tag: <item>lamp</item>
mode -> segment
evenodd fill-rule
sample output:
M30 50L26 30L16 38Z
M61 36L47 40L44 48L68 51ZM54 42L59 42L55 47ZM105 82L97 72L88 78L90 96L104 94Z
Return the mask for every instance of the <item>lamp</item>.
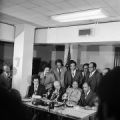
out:
M102 18L106 18L108 16L104 14L102 10L103 9L95 9L93 10L89 10L80 12L76 12L63 14L52 16L50 17L54 20L60 22L70 22L74 21L89 20L98 19Z

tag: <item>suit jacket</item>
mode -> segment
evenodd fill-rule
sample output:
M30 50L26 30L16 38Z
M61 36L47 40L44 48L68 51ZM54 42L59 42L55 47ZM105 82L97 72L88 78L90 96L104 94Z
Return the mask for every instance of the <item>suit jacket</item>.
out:
M49 97L49 99L54 100L57 98L58 103L59 102L62 102L62 100L63 102L62 97L65 92L65 89L61 87L58 94L55 93L55 89L53 87L53 91L52 89Z
M53 87L53 83L55 80L55 78L53 74L52 73L48 73L45 77L43 72L42 71L40 74L40 83L45 86L46 91L47 90Z
M90 73L88 72L87 71L86 76L84 72L82 72L82 86L83 84L83 83L88 81Z
M94 106L94 100L96 95L94 95L96 94L91 91L93 90L90 90L90 91L86 98L85 99L85 95L83 91L79 102L78 105L79 103L79 105L84 107L85 106L90 106L90 107Z
M100 81L102 77L102 75L96 70L94 74L90 77L88 78L88 82L90 85L92 91L95 92L96 92Z
M69 101L74 103L77 104L80 99L81 95L81 89L79 89L79 88L74 90L73 88L67 88L66 92L68 96L68 99Z
M66 89L68 86L72 87L73 80L74 81L78 81L79 87L81 86L82 82L82 75L81 71L77 70L76 71L74 78L72 77L71 70L68 70L67 72L66 70L64 82L65 86Z
M60 76L58 71L57 68L53 69L53 73L55 77L55 81L56 80L60 81L62 87L64 88L64 77L66 70L66 69L67 68L63 67L59 70L61 70L60 74Z
M36 95L44 96L42 95L45 94L46 90L45 92L45 87L42 85L40 83L36 92ZM34 93L34 85L32 84L29 88L27 97L31 97Z

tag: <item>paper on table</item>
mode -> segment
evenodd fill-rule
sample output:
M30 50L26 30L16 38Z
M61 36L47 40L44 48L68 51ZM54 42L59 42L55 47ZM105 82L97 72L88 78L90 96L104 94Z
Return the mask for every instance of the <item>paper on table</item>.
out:
M93 110L86 110L82 108L79 108L79 110L76 110L72 108L67 108L61 112L64 114L65 114L73 116L80 118L84 118L91 115L97 111Z

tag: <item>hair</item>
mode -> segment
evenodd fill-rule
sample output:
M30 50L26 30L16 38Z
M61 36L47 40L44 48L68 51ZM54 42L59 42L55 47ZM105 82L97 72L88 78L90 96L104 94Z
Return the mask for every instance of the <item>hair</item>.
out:
M46 64L43 68L44 71L45 69L46 68L52 69L50 68L52 67L48 64Z
M88 64L93 64L93 68L94 66L96 69L97 65L95 62L91 62Z
M90 86L89 82L84 82L83 85L86 84L88 85L89 88Z
M120 96L119 92L120 82L120 67L116 67L113 69L104 76L103 77L98 87L97 93L100 100L99 106L98 109L97 116L99 120L103 120L107 119L105 118L104 117L105 112L107 115L107 117L114 117L115 119L116 120L120 120L119 110L120 106L119 101L120 103ZM104 110L105 106L106 108L107 111Z
M34 85L33 81L34 83L34 79L38 79L39 85L40 83L40 77L36 74L32 76L31 85L31 86Z
M77 65L76 62L77 61L71 60L70 61L70 65L73 64L75 64L75 67Z
M109 68L103 68L106 70L107 70L109 73L111 69Z
M88 62L87 64L86 62L84 65L83 63L83 69L84 67L85 66L89 66Z
M55 61L55 65L57 65L57 63L60 63L63 67L63 61L60 59L58 59Z

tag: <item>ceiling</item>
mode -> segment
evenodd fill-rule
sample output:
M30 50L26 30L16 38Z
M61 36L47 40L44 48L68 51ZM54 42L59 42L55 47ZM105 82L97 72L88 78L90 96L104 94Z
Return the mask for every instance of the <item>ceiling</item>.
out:
M108 16L108 18L102 19L97 20L98 23L99 22L120 21L120 0L0 0L0 21L3 22L11 24L13 24L28 23L40 28L49 27L53 27L68 26L72 25L85 24L94 23L97 21L95 20L81 21L76 22L62 23L57 22L53 20L51 20L50 16L63 13L67 13L71 12L88 10L91 9L102 8L104 11Z

